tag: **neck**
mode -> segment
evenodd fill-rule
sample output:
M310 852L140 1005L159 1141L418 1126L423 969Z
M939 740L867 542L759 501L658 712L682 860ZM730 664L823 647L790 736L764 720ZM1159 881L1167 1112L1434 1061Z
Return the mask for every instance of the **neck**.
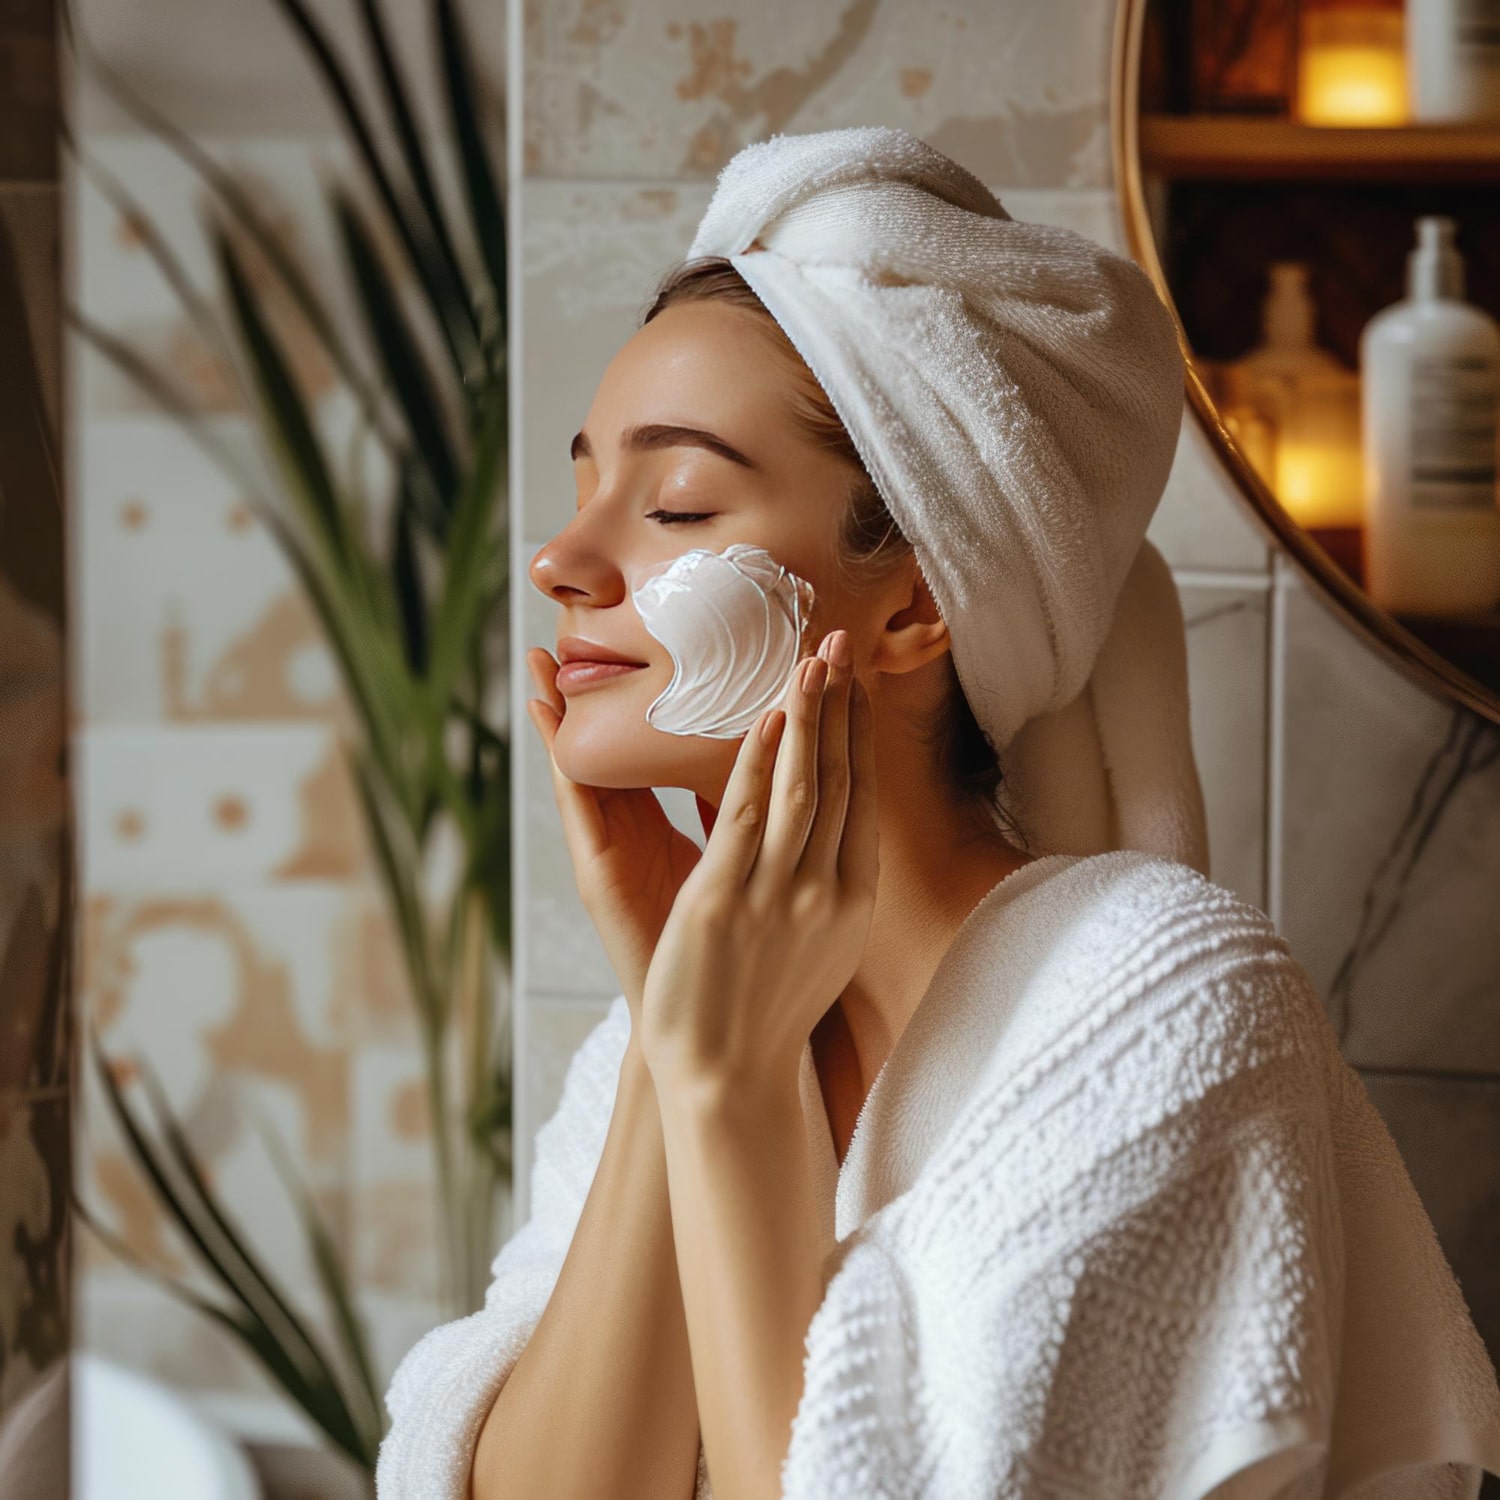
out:
M1000 832L977 827L974 811L935 794L923 797L881 797L878 816L880 867L870 936L857 970L818 1028L845 1026L858 1064L860 1098L866 1093L929 988L932 977L963 921L1000 881L1035 858L1005 841ZM696 800L706 835L711 834L717 808L699 794ZM919 783L931 789L931 778Z
M999 831L976 837L972 814L956 808L943 820L913 815L909 809L882 804L880 820L881 865L869 940L856 972L838 1000L859 1062L862 1094L867 1091L930 987L931 980L963 921L1001 880L1035 858L1005 842Z

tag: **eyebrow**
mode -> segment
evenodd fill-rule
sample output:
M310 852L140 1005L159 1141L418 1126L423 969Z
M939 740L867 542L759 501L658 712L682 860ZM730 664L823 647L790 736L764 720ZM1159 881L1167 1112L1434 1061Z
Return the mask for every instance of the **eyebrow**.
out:
M634 452L682 446L700 447L751 470L760 470L759 464L712 432L684 425L656 423L628 427L623 431L621 445L624 450ZM585 433L580 431L571 439L570 458L593 457L592 447Z

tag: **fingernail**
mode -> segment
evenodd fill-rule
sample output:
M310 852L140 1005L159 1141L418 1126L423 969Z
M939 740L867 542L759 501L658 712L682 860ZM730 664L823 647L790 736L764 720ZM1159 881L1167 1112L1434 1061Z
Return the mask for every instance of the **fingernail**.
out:
M810 664L805 670L803 682L803 688L805 693L812 695L820 691L826 679L828 667L826 661L821 657L816 656L810 660Z

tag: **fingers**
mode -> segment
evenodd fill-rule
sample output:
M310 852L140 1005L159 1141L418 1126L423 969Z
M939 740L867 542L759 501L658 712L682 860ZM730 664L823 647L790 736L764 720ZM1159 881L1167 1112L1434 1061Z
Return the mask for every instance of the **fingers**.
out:
M831 633L820 646L819 654L828 661L828 678L822 697L818 734L815 811L798 868L831 880L837 876L839 852L844 833L851 774L851 759L849 741L851 684L853 680L852 657L847 631L838 630Z
M565 713L565 699L554 682L560 665L544 647L534 647L527 652L526 660L534 683L543 700L549 704L560 718Z
M787 716L781 709L771 709L760 715L742 741L711 832L693 878L732 893L742 890L760 851L772 794L772 779Z
M851 784L838 859L837 873L840 884L847 889L864 888L872 895L878 872L878 833L876 771L872 705L864 683L856 678L852 685L849 708Z
M793 674L785 694L787 725L777 752L764 835L755 871L757 883L764 874L767 889L776 889L789 882L801 858L816 811L818 788L818 746L823 694L828 665L822 654L804 659Z
M541 697L527 700L527 711L549 753L550 758L557 727L565 712L565 701L555 685L555 680L558 664L544 648L536 647L527 652L526 659L533 681ZM558 774L554 763L554 777Z
M546 649L538 647L528 651L526 660L534 682L543 697L527 700L527 712L547 751L554 794L568 844L574 853L576 866L579 859L590 858L603 847L606 835L603 817L594 794L566 776L557 764L553 749L556 733L565 711L565 700L554 684L558 665Z

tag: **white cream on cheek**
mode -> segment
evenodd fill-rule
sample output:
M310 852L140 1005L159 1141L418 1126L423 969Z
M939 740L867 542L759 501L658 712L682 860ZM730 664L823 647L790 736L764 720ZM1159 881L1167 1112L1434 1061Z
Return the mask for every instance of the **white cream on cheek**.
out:
M728 739L744 737L762 711L776 705L801 655L802 642L815 597L812 585L780 564L763 548L736 542L717 552L696 548L668 561L634 570L629 577L634 602L647 631L667 648L674 661L673 679L645 712L651 727L673 734Z

